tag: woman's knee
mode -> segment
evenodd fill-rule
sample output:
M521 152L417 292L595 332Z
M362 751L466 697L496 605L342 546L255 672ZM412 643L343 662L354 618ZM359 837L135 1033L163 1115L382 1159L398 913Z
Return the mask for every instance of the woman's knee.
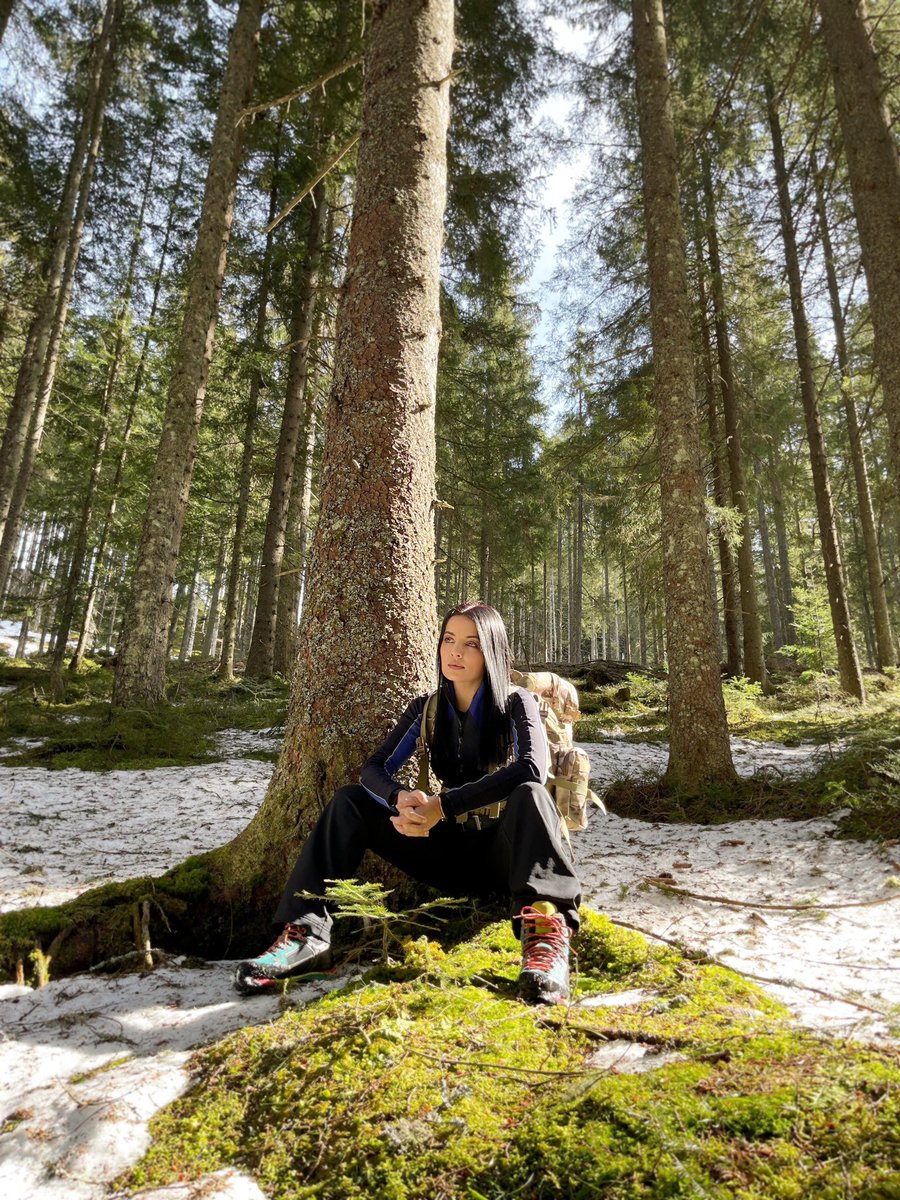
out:
M530 811L539 813L544 819L548 816L555 817L556 811L555 803L551 795L543 784L535 781L531 781L518 785L507 799L507 805L510 812L519 815Z

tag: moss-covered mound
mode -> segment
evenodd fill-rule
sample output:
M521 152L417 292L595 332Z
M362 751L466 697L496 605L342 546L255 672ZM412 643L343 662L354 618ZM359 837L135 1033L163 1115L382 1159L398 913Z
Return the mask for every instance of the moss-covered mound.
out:
M883 1200L900 1197L900 1062L897 1055L816 1038L791 1030L782 1009L744 979L718 968L693 963L587 913L579 950L578 1004L568 1009L531 1009L514 998L518 948L504 923L448 951L425 940L408 943L404 963L381 969L314 1004L291 1009L270 1026L244 1030L195 1056L195 1087L156 1119L149 1153L118 1185L130 1190L197 1177L231 1164L249 1172L272 1197L367 1198L621 1198L704 1197L777 1200L855 1196ZM623 1047L641 1042L654 1069L628 1074L590 1059L619 1038ZM602 995L625 991L625 1005L602 1004Z

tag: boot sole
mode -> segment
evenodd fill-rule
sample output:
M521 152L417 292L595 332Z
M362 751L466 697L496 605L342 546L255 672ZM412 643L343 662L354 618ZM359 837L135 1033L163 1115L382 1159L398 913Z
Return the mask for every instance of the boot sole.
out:
M242 977L237 974L238 967L232 977L233 986L238 993L245 996L267 994L284 980L318 976L329 970L332 965L332 955L329 951L276 976L247 975Z

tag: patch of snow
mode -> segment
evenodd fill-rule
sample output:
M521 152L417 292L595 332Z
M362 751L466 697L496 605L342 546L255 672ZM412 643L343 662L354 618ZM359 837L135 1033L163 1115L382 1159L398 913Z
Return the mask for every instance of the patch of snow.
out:
M684 1060L686 1055L678 1051L663 1051L657 1046L621 1039L613 1039L606 1043L586 1060L586 1066L621 1074L630 1074L645 1073L657 1069L670 1063Z
M283 728L257 730L226 729L219 732L215 739L216 751L224 757L235 758L248 754L264 751L277 751L280 747L284 734Z
M734 765L739 775L746 777L761 774L776 774L786 778L798 778L821 769L829 757L843 748L843 743L821 744L809 742L790 747L779 743L758 742L732 737L731 742ZM601 743L575 743L589 756L591 767L591 782L594 787L606 787L619 780L657 779L665 770L668 759L668 745L663 742L649 743L629 742L613 736L610 741Z
M55 982L40 990L7 986L0 988L4 1035L0 1047L0 1122L18 1122L0 1138L0 1194L7 1200L90 1200L109 1195L108 1183L143 1155L150 1141L147 1125L154 1114L185 1091L190 1082L186 1067L192 1050L245 1026L267 1022L280 1015L279 997L240 998L231 988L231 962L215 963L208 969L187 969L176 962L145 973L119 977L80 976ZM252 1200L260 1194L251 1179L229 1171L218 1189L201 1193L231 1200ZM291 1003L304 1003L346 983L348 972L304 985L290 993Z
M645 989L638 988L625 990L607 994L600 994L584 997L577 1002L577 1007L584 1008L606 1008L625 1007L647 1002L658 998L658 994Z
M839 840L832 836L842 813L819 820L749 820L713 826L652 823L622 817L595 815L588 830L571 836L586 902L609 917L707 953L744 972L786 981L795 986L769 986L801 1019L822 1028L874 1037L885 1034L886 1022L878 1014L896 1012L900 1002L900 895L887 881L899 869L886 850L876 844ZM673 885L713 899L702 900L666 892L643 881L665 874ZM860 1001L875 1013L804 990L817 989L833 996ZM766 907L766 905L816 904L814 909ZM864 907L840 907L878 899L886 902ZM726 900L736 900L749 906L728 906Z
M619 817L594 815L589 831L572 836L587 903L618 920L707 952L748 973L792 981L886 1011L900 1004L900 924L895 904L847 908L827 906L894 895L885 879L900 870L883 848L833 839L836 818L814 821L746 821L711 827L653 824ZM245 1025L272 1020L280 1010L275 997L240 998L232 990L227 962L196 971L173 963L148 973L117 978L85 976L52 982L43 990L0 987L0 1124L14 1113L19 1123L0 1139L0 1194L7 1200L99 1200L110 1195L108 1182L138 1158L147 1144L147 1120L187 1086L186 1062L192 1049ZM221 845L245 827L263 799L273 764L231 758L203 766L103 773L29 768L0 768L0 812L4 816L0 860L0 906L7 909L62 901L96 882L162 872L190 855ZM838 1032L882 1036L886 1023L875 1014L792 987L767 986L808 1023ZM590 747L598 781L665 765L665 747L606 744ZM148 1196L259 1200L255 1183L240 1172L225 1172L190 1185L174 1185ZM745 763L808 766L820 748L745 746ZM744 908L665 893L643 881L662 874L690 892L754 903ZM629 1064L630 1049L615 1070L660 1064L660 1056L649 1052ZM815 910L777 910L763 906L813 900L823 906ZM290 997L313 997L339 982L333 978ZM649 997L634 988L617 999L639 1004ZM595 1008L613 997L589 997L580 1003ZM78 1082L77 1076L104 1066L111 1067Z
M241 832L260 806L272 771L272 763L239 759L197 766L99 772L66 769L55 771L33 767L0 767L0 812L4 821L0 852L0 911L32 905L55 905L78 894L87 886L138 875L158 875L194 854L220 846Z

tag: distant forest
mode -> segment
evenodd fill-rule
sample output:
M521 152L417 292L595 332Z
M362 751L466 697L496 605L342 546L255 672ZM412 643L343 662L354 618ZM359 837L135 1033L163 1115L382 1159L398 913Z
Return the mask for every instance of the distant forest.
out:
M666 544L688 521L663 495L681 469L664 444L670 429L697 428L704 503L703 587L711 593L716 653L725 672L765 685L770 670L835 669L845 692L863 696L862 668L896 665L900 596L900 176L893 113L900 111L899 20L892 4L832 0L673 0L665 6L626 3L459 0L450 94L436 407L435 585L438 611L477 595L501 609L520 662L570 664L604 658L663 668L673 660L665 612ZM149 597L165 617L164 654L257 678L291 673L321 497L320 468L357 170L369 4L291 0L214 5L198 0L1 0L0 103L0 618L21 624L19 657L36 647L62 672L119 650L124 622L143 620L137 597ZM537 302L526 289L538 228L539 177L587 149L592 165L575 198L554 282L538 300L556 330L551 354L534 357ZM654 258L653 239L670 234L680 221L684 288L674 292L668 250ZM534 119L543 101L557 93L576 98L566 128ZM672 142L651 96L653 62L664 62ZM683 408L661 425L658 388L673 378ZM561 52L552 34L563 20L582 41L578 54ZM165 507L166 547L151 541Z

